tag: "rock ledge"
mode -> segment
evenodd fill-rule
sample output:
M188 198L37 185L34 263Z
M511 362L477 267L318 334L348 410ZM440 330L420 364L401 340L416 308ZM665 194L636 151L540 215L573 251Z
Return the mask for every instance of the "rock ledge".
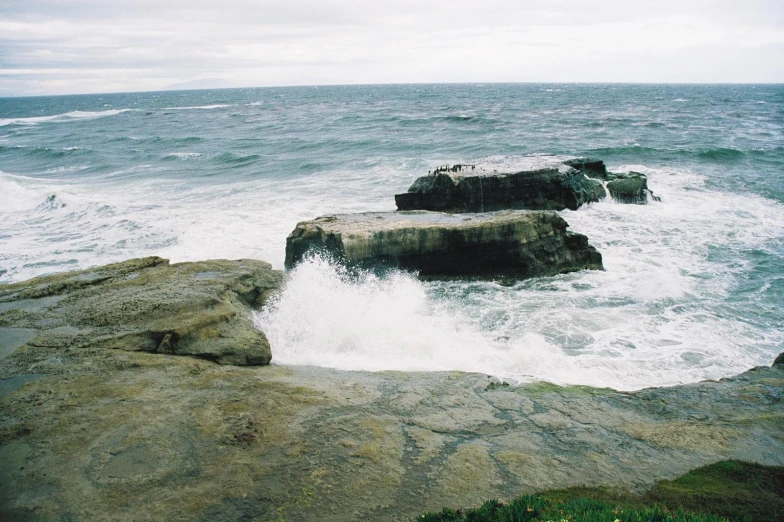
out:
M263 332L254 328L250 308L258 308L283 284L284 274L262 261L247 260L233 261L218 260L170 265L167 259L148 257L81 271L51 275L0 287L0 357L34 346L53 349L97 346L127 350L197 356L223 364L250 365L268 364L271 358L270 346Z
M525 278L552 275L585 269L602 269L601 254L589 244L585 236L567 231L567 222L554 212L516 210L467 215L459 215L425 211L383 212L323 216L314 220L299 223L287 239L286 268L293 268L309 251L324 252L348 264L362 268L391 267L416 270L424 277L502 277Z

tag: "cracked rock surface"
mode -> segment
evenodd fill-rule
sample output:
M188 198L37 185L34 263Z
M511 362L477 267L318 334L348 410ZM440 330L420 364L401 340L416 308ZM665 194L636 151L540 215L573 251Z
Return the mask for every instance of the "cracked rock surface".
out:
M676 477L695 467L730 457L774 465L784 465L784 364L757 368L730 379L634 392L546 384L504 385L485 375L460 373L345 372L311 367L243 367L218 365L204 359L103 349L99 344L87 349L28 346L24 353L14 352L0 362L0 520L56 520L125 521L182 520L223 521L256 520L409 520L426 510L475 505L491 498L505 499L534 490L584 484L645 488L659 479Z

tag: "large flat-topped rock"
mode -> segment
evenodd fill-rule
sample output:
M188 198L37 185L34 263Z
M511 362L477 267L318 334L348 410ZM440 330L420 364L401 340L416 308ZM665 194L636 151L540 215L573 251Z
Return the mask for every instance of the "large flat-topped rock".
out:
M606 168L600 160L551 156L529 156L469 165L460 164L441 167L416 180L406 193L395 195L398 210L428 210L458 213L465 212L484 212L507 209L558 210L568 209L575 210L584 204L597 201L606 197L606 191L601 183L586 176L601 177Z
M263 261L247 260L234 261L216 260L170 265L167 259L148 257L81 271L51 275L9 285L0 285L0 358L39 347L51 349L55 357L64 350L96 347L196 356L223 364L246 365L268 364L272 356L267 337L253 325L251 309L260 307L283 284L284 274Z
M602 269L601 254L589 244L585 236L567 231L567 221L552 212L518 210L466 215L423 211L381 212L324 216L311 221L299 223L287 239L286 268L292 268L311 252L326 253L350 265L364 268L393 267L418 271L423 277L509 277L518 279L552 275L586 269Z

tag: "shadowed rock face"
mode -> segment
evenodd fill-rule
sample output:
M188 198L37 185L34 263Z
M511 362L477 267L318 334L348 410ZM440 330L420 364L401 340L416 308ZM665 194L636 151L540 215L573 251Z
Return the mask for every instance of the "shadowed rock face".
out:
M287 239L286 268L293 268L309 251L324 252L350 265L364 268L391 267L415 270L425 277L496 277L525 278L552 275L584 269L602 269L601 254L589 244L585 236L567 231L567 222L554 212L532 211L510 211L465 215L420 211L405 212L368 213L326 216L300 223Z
M267 364L271 358L270 347L265 335L254 327L250 308L258 308L283 282L284 275L263 261L209 261L169 265L166 259L151 256L87 270L46 276L15 284L0 286L0 357L35 346L53 348L86 348L91 346L197 356L225 364L250 365Z
M572 160L576 168L553 158L540 158L527 158L525 163L499 167L481 166L456 172L439 171L435 174L418 178L405 194L397 194L395 198L398 210L427 210L457 213L470 212L484 212L508 209L556 210L570 209L575 210L584 204L597 201L606 197L606 191L600 182L587 178L581 169L592 173L607 169L600 160Z
M608 172L606 166L602 160L591 158L577 158L564 161L564 164L572 167L580 171L587 176L591 178L603 180L607 180Z

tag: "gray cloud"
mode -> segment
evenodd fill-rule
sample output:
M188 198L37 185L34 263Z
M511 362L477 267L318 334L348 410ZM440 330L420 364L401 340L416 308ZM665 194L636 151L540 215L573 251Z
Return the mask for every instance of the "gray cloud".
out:
M784 82L784 12L779 0L652 1L582 0L525 1L521 0L438 0L424 1L294 0L287 2L239 0L208 2L172 0L109 2L93 0L31 0L4 4L0 10L0 95L145 90L213 78L222 85L240 86L339 83L463 81L545 81Z

